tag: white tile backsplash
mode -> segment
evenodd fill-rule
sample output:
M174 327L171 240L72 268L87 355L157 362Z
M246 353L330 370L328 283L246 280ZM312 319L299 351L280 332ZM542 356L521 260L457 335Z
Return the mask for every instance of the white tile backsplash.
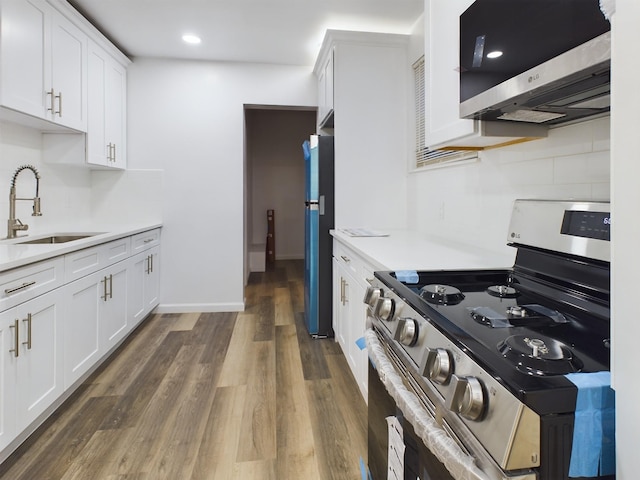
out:
M158 223L162 221L161 206L162 172L158 170L94 171L89 168L48 163L43 160L42 149L42 134L36 130L9 123L0 123L0 219L7 220L9 212L9 191L12 178L17 168L26 164L33 165L40 174L41 217L31 217L33 202L21 200L16 203L16 217L29 226L28 235L57 231L89 229L94 225L104 226L137 223ZM29 198L35 194L35 179L29 170L20 173L16 183L17 196ZM4 238L6 233L3 227L0 232L0 238Z
M458 241L466 241L496 251L506 249L506 237L513 201L518 198L573 199L588 199L609 200L610 186L609 118L607 117L550 130L548 138L480 152L480 161L462 166L417 172L409 175L408 208L409 228Z

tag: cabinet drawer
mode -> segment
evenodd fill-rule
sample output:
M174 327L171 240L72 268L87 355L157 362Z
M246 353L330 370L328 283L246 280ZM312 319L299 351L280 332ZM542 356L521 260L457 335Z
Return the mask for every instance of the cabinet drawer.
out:
M37 296L43 294L60 286L64 283L64 261L63 257L59 257L53 259L40 262L11 270L0 274L0 311L3 311Z
M334 243L334 256L340 264L351 272L354 278L361 286L365 287L369 285L369 280L374 277L373 271L382 269L370 263L352 249L336 240Z
M84 249L68 254L64 256L65 268L65 280L67 283L73 281L90 274L100 269L101 267L101 253L102 245L97 246Z
M358 275L359 267L361 262L358 256L350 249L339 242L335 241L334 244L334 256L341 265L355 275Z
M159 244L160 240L160 228L151 230L137 234L131 237L131 243L132 255L157 245Z
M129 257L131 253L131 237L127 237L121 239L115 240L106 244L102 245L101 258L101 266L102 268L116 263Z

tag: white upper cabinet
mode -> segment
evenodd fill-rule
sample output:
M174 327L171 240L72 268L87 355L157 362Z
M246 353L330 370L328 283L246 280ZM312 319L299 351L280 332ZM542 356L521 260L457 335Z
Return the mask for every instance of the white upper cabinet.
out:
M87 54L88 38L83 32L60 14L54 11L52 17L51 66L51 83L50 92L53 92L54 105L53 112L49 112L55 122L83 132L87 130Z
M334 50L331 48L326 51L326 57L320 62L320 68L315 72L318 79L318 125L321 127L333 128L334 92Z
M481 149L486 147L503 145L546 136L546 129L536 125L501 122L486 122L459 118L459 17L475 0L454 0L450 1L432 0L425 0L424 14L425 18L425 82L426 86L425 139L426 146L432 149L448 147L467 147Z
M43 0L0 0L0 106L82 132L87 129L86 74L87 36L68 20Z
M93 42L89 42L88 71L89 76L88 91L89 119L87 141L87 163L100 166L126 169L126 150L125 137L126 125L125 121L126 107L126 69L108 53Z
M38 117L44 117L50 101L46 93L49 89L50 79L49 72L45 67L45 46L49 44L49 18L52 10L44 1L32 0L19 1L11 0L1 0L0 7L0 101L3 106Z
M475 120L459 119L459 75L458 71L459 29L459 15L472 4L474 0L456 0L448 2L425 0L425 48L426 120L426 144L431 147L445 145L450 141L474 134L475 128Z

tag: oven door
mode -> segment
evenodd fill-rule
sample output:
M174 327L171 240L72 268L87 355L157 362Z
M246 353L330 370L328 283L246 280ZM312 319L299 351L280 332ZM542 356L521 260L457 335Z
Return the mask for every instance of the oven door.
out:
M405 419L403 414L387 391L371 361L369 361L368 385L368 464L372 480L387 480L398 474L398 480L455 480L442 464L438 461L416 434L411 424ZM389 473L389 427L388 420L389 416L397 418L403 432L404 451L402 472Z

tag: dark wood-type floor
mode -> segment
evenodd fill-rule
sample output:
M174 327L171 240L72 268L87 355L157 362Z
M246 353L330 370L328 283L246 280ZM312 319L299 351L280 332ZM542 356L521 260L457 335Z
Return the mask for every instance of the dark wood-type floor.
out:
M65 404L0 467L0 478L15 480L69 480L244 479L303 480L361 479L360 458L366 458L366 407L338 345L332 339L314 340L307 335L303 322L302 261L280 261L266 273L252 273L246 293L246 312L151 315L130 337L113 357L83 384Z

